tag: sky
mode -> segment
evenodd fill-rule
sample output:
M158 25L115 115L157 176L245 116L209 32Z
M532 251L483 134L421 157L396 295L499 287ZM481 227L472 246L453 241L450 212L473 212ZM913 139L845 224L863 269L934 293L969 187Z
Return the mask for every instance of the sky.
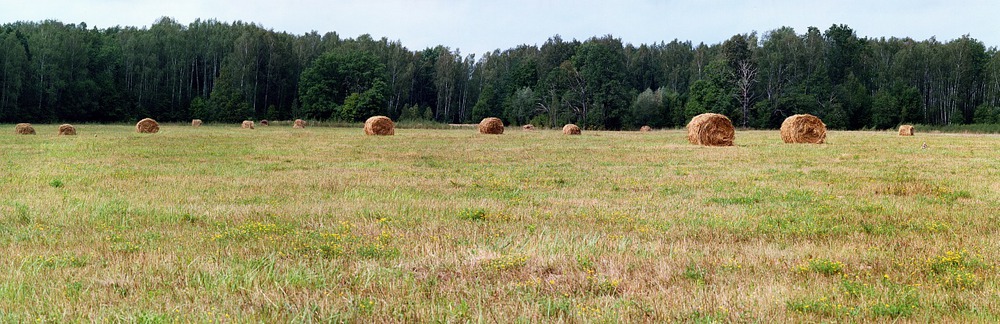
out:
M825 1L793 0L659 0L488 0L470 1L448 0L227 0L206 1L189 0L0 0L0 23L53 19L68 23L86 22L89 27L105 28L115 26L151 26L159 17L168 16L185 25L199 18L230 22L237 20L257 23L265 28L295 34L336 32L342 38L354 38L363 34L400 41L412 51L442 45L465 54L490 52L495 49L505 50L523 44L540 45L557 33L565 40L584 40L593 36L613 35L632 45L668 42L675 39L710 44L719 43L736 34L755 32L761 35L783 26L792 27L801 35L812 25L824 31L834 24L847 24L861 37L909 37L921 41L933 37L944 42L967 34L990 47L1000 46L1000 0L956 0L946 1L924 0L829 0Z

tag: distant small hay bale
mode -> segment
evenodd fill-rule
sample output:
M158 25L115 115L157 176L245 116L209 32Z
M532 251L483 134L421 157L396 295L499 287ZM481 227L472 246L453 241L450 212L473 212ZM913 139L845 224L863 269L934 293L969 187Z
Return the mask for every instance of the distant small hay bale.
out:
M522 126L522 129L526 131L531 131L535 130L535 127L531 124L527 124Z
M241 127L241 128L246 129L254 129L254 122L252 121L246 120L242 122Z
M914 136L914 127L911 125L901 125L899 129L899 136Z
M136 131L139 133L156 133L159 131L159 127L158 123L154 120L150 118L145 118L141 120L136 124Z
M707 113L694 116L687 126L688 133L687 138L691 144L710 146L733 146L735 135L735 130L729 118L723 115L714 113Z
M581 135L581 130L577 125L573 124L568 124L563 127L562 132L565 135Z
M18 123L15 127L15 132L16 134L25 135L35 135L36 133L34 129L30 123Z
M504 125L502 121L498 118L494 117L486 117L479 123L478 128L479 133L484 134L503 134L504 130Z
M269 126L269 124L268 120L264 119L265 120L261 120L260 123L261 126Z
M74 126L69 124L64 124L59 126L58 131L58 135L78 135Z
M304 129L306 125L306 123L304 120L300 119L296 119L293 124L293 128L300 129Z
M374 135L389 136L394 135L394 123L389 117L383 116L372 116L365 121L364 127L364 131L366 135Z
M646 125L640 128L640 132L648 132L652 131L652 128L650 126Z
M202 120L198 119L193 119L191 123L191 126L195 127L199 127L203 124Z
M801 143L824 144L826 136L826 126L818 117L808 114L799 114L788 117L784 120L781 126L780 133L782 140L786 143Z

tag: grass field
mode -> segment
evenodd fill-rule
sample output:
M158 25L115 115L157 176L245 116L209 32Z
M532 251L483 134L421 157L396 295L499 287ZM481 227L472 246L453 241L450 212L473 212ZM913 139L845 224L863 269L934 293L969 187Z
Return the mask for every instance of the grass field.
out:
M136 134L130 125L77 125L79 136L55 136L57 125L35 125L38 136L13 135L13 125L1 125L0 148L0 322L75 322L79 321L180 322L441 322L890 321L998 321L1000 310L1000 135L921 134L906 139L891 132L830 132L826 145L782 145L777 131L737 131L736 147L716 148L689 146L682 131L630 132L588 132L571 138L554 131L526 132L510 128L501 136L478 135L474 130L399 129L393 137L364 137L360 128L317 128L263 127L244 131L235 126L162 125L160 134Z

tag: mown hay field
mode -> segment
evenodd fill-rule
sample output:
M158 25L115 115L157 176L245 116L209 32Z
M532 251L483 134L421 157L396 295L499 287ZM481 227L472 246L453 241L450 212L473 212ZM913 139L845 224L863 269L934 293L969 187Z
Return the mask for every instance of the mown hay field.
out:
M688 144L685 131L621 132L586 131L582 136L564 136L559 130L509 131L496 137L474 131L398 129L395 136L365 136L361 128L269 126L247 131L235 126L163 124L158 134L138 134L132 125L77 125L78 136L56 136L58 125L35 125L38 135L15 135L12 125L0 125L0 303L0 322L150 321L155 322L299 322L322 321L388 322L469 321L483 322L846 321L998 321L1000 313L1000 136L917 133L914 137L899 137L896 132L830 132L824 145L784 144L777 131L737 131L734 147L705 147Z

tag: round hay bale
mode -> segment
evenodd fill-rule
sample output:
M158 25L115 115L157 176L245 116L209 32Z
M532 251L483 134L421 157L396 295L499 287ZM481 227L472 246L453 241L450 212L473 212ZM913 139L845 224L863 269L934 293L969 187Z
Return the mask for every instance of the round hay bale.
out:
M261 126L269 126L269 124L268 120L264 119L265 120L261 120L260 123Z
M899 136L914 136L914 127L911 125L901 125L899 128Z
M293 124L293 128L300 129L304 129L306 125L306 123L304 120L300 119L296 119Z
M652 131L652 128L650 126L646 125L640 128L640 132L648 132Z
M479 133L484 134L503 134L504 130L504 125L502 121L498 118L494 117L487 117L480 122L478 127Z
M573 124L568 124L563 127L562 132L565 135L581 135L581 130L577 125Z
M145 118L141 120L136 124L136 131L139 133L156 133L159 131L159 127L158 123L154 120L150 118Z
M784 120L781 126L780 133L782 140L786 143L801 143L824 144L826 136L826 126L818 117L808 114L799 114L788 117Z
M522 129L526 131L531 131L535 130L535 127L531 124L527 124L522 126Z
M191 123L192 126L195 127L199 127L203 124L202 120L198 119L193 119Z
M36 133L34 129L30 123L18 123L15 127L15 132L16 134L25 135L35 135Z
M386 136L390 135L394 135L394 122L389 118L385 116L372 116L365 121L364 127L364 131L366 135L382 135Z
M735 135L735 130L729 118L723 115L714 113L707 113L694 116L687 126L688 133L687 138L691 144L710 146L733 146Z
M246 120L242 122L241 127L241 128L246 129L254 129L254 122L252 121Z
M75 127L69 124L64 124L59 126L58 131L58 135L77 135L77 133Z

